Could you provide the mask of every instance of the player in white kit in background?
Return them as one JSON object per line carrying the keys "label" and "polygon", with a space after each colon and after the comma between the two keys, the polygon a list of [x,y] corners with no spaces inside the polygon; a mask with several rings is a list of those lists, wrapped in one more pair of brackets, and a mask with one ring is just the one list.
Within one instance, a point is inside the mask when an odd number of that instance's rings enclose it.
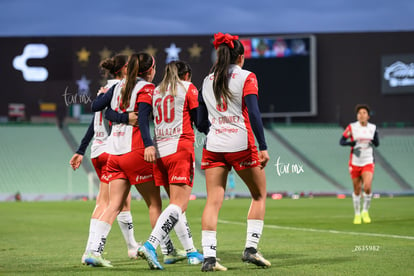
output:
{"label": "player in white kit in background", "polygon": [[[207,199],[202,218],[202,243],[204,260],[201,271],[222,271],[228,269],[217,262],[216,255],[217,244],[216,231],[219,211],[222,205],[225,193],[226,183],[228,172],[233,168],[248,187],[252,198],[247,218],[247,231],[245,247],[242,256],[242,261],[266,268],[272,265],[258,251],[258,244],[262,233],[264,222],[266,194],[266,178],[264,168],[269,160],[261,116],[258,106],[258,86],[256,77],[254,73],[242,69],[244,62],[244,48],[238,37],[227,34],[218,33],[214,35],[215,39],[213,43],[217,51],[217,60],[212,69],[212,73],[205,77],[199,99],[199,130],[203,131],[202,127],[209,127],[206,143],[203,153],[201,168],[205,170],[207,190]],[[255,145],[255,136],[259,145],[259,153]]]}
{"label": "player in white kit in background", "polygon": [[[372,197],[372,184],[375,166],[374,161],[374,155],[373,146],[378,147],[379,145],[379,139],[377,130],[375,125],[367,121],[370,119],[370,109],[368,105],[360,104],[355,107],[355,111],[357,116],[357,121],[352,123],[347,126],[340,140],[340,145],[345,146],[351,146],[351,150],[349,164],[349,171],[353,184],[353,194],[352,194],[355,216],[354,214],[353,224],[361,224],[361,220],[365,223],[371,223],[371,219],[368,212]],[[360,211],[361,191],[363,186],[364,190],[363,197],[364,200],[362,214]]]}

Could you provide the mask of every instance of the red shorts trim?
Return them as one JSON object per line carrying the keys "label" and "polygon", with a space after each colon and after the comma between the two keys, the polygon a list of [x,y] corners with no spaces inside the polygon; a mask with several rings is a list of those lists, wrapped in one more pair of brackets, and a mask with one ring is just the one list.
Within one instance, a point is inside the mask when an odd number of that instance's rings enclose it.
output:
{"label": "red shorts trim", "polygon": [[352,179],[356,178],[361,177],[362,173],[365,172],[369,172],[374,173],[375,165],[374,163],[373,163],[362,166],[358,166],[350,165],[349,168],[349,172]]}
{"label": "red shorts trim", "polygon": [[96,157],[97,158],[92,158],[91,160],[100,181],[107,184],[109,183],[107,172],[107,161],[109,157],[109,154],[105,152]]}
{"label": "red shorts trim", "polygon": [[232,166],[236,171],[242,170],[248,168],[256,167],[260,165],[257,148],[255,146],[243,151],[227,153],[223,152],[212,152],[207,150],[203,148],[202,160],[201,165],[201,169],[205,169],[217,167],[226,167],[230,170]]}
{"label": "red shorts trim", "polygon": [[182,183],[187,185],[193,187],[194,174],[195,164],[195,157],[194,152],[192,147],[190,148],[181,150],[176,153],[157,159],[157,163],[153,166],[155,185],[158,186],[166,186],[173,183]]}
{"label": "red shorts trim", "polygon": [[153,164],[145,161],[144,158],[144,149],[140,149],[121,155],[110,155],[108,159],[107,166],[107,170],[109,181],[117,179],[125,179],[129,180],[130,184],[134,185],[147,182],[154,180],[153,175]]}

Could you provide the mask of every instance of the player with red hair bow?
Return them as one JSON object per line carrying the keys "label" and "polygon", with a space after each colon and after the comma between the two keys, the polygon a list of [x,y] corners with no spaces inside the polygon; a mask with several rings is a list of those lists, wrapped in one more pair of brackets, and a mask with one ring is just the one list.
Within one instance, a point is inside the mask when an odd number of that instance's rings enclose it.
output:
{"label": "player with red hair bow", "polygon": [[225,34],[224,34],[220,32],[216,34],[214,34],[214,40],[213,44],[216,50],[221,44],[225,43],[226,44],[232,49],[234,48],[234,44],[233,42],[234,40],[238,40],[240,38],[237,36],[233,36],[227,33]]}
{"label": "player with red hair bow", "polygon": [[[203,153],[201,167],[205,171],[207,191],[207,199],[202,218],[202,243],[204,259],[201,271],[224,271],[228,269],[218,263],[216,257],[217,240],[216,236],[218,216],[223,202],[228,174],[232,167],[248,187],[251,194],[252,199],[247,218],[247,230],[246,241],[242,255],[242,261],[266,268],[272,265],[258,251],[258,246],[262,233],[264,222],[266,194],[266,178],[264,168],[269,160],[262,122],[258,104],[258,87],[256,75],[249,71],[242,69],[244,62],[244,48],[238,37],[227,34],[217,33],[213,43],[217,51],[217,61],[214,65],[211,73],[204,80],[202,89],[199,93],[198,126],[200,132],[208,133]],[[259,152],[255,144],[255,136],[259,147]],[[199,128],[206,125],[206,129]]]}

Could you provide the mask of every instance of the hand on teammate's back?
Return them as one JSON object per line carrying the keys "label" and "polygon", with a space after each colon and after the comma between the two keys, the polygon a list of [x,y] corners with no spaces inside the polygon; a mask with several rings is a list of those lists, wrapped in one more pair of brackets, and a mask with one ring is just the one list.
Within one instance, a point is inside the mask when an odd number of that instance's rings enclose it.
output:
{"label": "hand on teammate's back", "polygon": [[129,125],[131,125],[137,127],[138,125],[138,112],[130,112],[129,114],[128,112],[129,121]]}

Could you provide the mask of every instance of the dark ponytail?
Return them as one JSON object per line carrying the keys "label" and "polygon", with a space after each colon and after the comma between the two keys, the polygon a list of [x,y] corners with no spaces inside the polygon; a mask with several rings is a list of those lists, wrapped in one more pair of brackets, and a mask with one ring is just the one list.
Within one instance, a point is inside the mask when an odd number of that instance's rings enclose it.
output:
{"label": "dark ponytail", "polygon": [[128,64],[126,78],[126,83],[124,87],[121,91],[121,103],[120,107],[124,110],[128,107],[130,103],[130,99],[132,91],[137,81],[137,79],[139,68],[139,58],[138,54],[132,54],[130,57]]}
{"label": "dark ponytail", "polygon": [[228,72],[230,64],[235,64],[239,56],[244,54],[244,48],[242,44],[239,40],[233,40],[234,48],[230,48],[227,44],[224,43],[219,45],[217,49],[217,59],[216,63],[213,68],[214,74],[213,89],[216,100],[218,104],[222,104],[222,98],[226,103],[234,98],[231,92],[228,87],[229,79]]}

